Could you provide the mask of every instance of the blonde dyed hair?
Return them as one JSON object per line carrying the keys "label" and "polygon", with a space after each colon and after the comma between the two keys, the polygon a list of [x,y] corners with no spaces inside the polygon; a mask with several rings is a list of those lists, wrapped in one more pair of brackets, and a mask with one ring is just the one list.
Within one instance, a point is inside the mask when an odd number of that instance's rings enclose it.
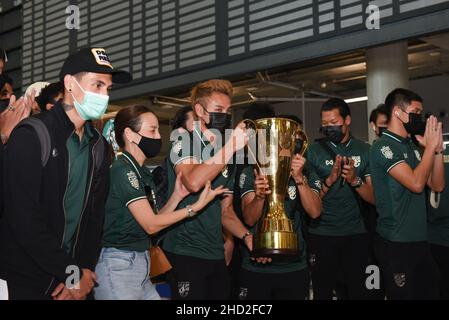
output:
{"label": "blonde dyed hair", "polygon": [[201,104],[206,107],[209,98],[211,97],[213,93],[220,93],[225,95],[232,99],[233,95],[233,87],[230,81],[224,80],[214,79],[199,84],[194,87],[191,92],[191,104],[195,114],[195,108],[194,108],[196,104]]}

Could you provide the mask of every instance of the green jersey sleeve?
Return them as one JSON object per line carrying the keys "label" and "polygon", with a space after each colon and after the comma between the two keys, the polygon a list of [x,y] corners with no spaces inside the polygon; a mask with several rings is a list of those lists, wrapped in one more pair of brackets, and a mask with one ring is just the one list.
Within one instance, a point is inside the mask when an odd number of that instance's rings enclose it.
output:
{"label": "green jersey sleeve", "polygon": [[377,163],[385,172],[389,172],[396,166],[401,163],[405,162],[405,158],[403,152],[393,145],[391,144],[379,144],[374,147],[373,154],[373,158]]}
{"label": "green jersey sleeve", "polygon": [[187,132],[177,132],[176,134],[172,134],[171,141],[172,143],[169,155],[169,160],[171,164],[172,164],[174,168],[179,164],[184,161],[190,159],[194,159],[199,162],[199,158],[195,156],[193,145],[193,136]]}
{"label": "green jersey sleeve", "polygon": [[309,186],[311,189],[319,194],[322,188],[322,183],[319,176],[311,165],[307,165],[307,161],[306,163],[306,174],[308,181]]}
{"label": "green jersey sleeve", "polygon": [[255,192],[254,181],[255,181],[254,174],[253,170],[254,170],[252,166],[249,166],[244,169],[240,175],[239,179],[239,183],[240,193],[242,199],[248,194],[252,192]]}

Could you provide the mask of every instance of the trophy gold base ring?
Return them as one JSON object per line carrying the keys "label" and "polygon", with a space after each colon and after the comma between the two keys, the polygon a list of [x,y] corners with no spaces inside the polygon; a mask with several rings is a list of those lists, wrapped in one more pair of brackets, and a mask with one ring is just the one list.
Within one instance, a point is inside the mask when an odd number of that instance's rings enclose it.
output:
{"label": "trophy gold base ring", "polygon": [[298,255],[298,250],[297,245],[298,241],[296,233],[290,232],[280,232],[276,231],[274,232],[258,233],[256,241],[260,243],[257,247],[253,252],[253,257],[268,257],[282,255]]}
{"label": "trophy gold base ring", "polygon": [[278,203],[274,208],[273,212],[269,213],[260,223],[258,227],[258,231],[255,238],[255,244],[253,254],[256,257],[271,257],[276,256],[276,258],[283,256],[298,255],[298,239],[297,234],[294,230],[292,221],[284,214],[285,210],[282,203]]}

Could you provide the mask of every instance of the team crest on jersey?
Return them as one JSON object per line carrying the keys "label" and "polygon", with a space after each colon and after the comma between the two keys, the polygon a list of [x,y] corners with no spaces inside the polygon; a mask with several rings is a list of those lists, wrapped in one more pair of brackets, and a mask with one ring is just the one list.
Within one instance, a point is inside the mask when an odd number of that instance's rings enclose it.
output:
{"label": "team crest on jersey", "polygon": [[383,146],[381,149],[382,154],[383,154],[386,159],[391,159],[389,160],[393,159],[393,155],[394,155],[392,151],[389,146]]}
{"label": "team crest on jersey", "polygon": [[246,177],[247,177],[245,173],[243,173],[240,175],[239,184],[240,189],[243,189],[246,179]]}
{"label": "team crest on jersey", "polygon": [[288,193],[290,200],[295,200],[296,198],[296,186],[289,186],[288,191]]}
{"label": "team crest on jersey", "polygon": [[395,273],[394,276],[394,280],[396,285],[400,288],[404,287],[406,283],[406,277],[405,273]]}
{"label": "team crest on jersey", "polygon": [[418,150],[414,150],[416,158],[419,160],[417,161],[421,161],[422,160],[421,155]]}
{"label": "team crest on jersey", "polygon": [[239,300],[245,300],[247,297],[248,293],[248,289],[246,288],[241,287],[239,293]]}
{"label": "team crest on jersey", "polygon": [[134,189],[139,190],[139,183],[136,174],[132,171],[131,171],[127,173],[127,175],[128,179],[131,185]]}
{"label": "team crest on jersey", "polygon": [[185,298],[188,297],[190,290],[190,282],[178,282],[178,291],[179,295],[181,298]]}
{"label": "team crest on jersey", "polygon": [[332,160],[326,160],[325,162],[326,166],[333,166],[334,165],[334,161]]}
{"label": "team crest on jersey", "polygon": [[222,172],[222,176],[225,178],[229,178],[229,173],[228,166],[226,166],[224,170]]}
{"label": "team crest on jersey", "polygon": [[312,267],[316,265],[316,255],[314,254],[310,254],[309,259],[309,263],[311,267],[312,265]]}
{"label": "team crest on jersey", "polygon": [[173,151],[175,154],[179,154],[180,150],[181,152],[182,147],[182,143],[183,142],[179,141],[175,143],[174,143],[173,147]]}
{"label": "team crest on jersey", "polygon": [[351,158],[353,159],[354,163],[354,167],[356,168],[360,167],[361,163],[361,156],[352,156]]}

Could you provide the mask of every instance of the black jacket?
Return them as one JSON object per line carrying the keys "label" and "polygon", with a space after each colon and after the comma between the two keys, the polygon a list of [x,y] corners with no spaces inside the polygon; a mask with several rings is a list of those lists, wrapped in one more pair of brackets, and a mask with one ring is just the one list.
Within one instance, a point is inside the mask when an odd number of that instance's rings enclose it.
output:
{"label": "black jacket", "polygon": [[4,146],[1,142],[0,145],[0,222],[2,217],[3,211],[3,182],[2,184],[3,178],[3,156]]}
{"label": "black jacket", "polygon": [[[46,166],[42,169],[40,142],[33,128],[25,126],[17,128],[13,133],[4,152],[3,174],[4,178],[4,208],[3,217],[0,223],[0,277],[11,283],[21,286],[30,286],[48,296],[59,283],[65,282],[68,276],[65,269],[69,266],[77,266],[81,269],[86,268],[94,271],[101,247],[101,237],[109,178],[109,160],[107,144],[104,138],[93,128],[94,137],[91,141],[88,179],[86,188],[85,205],[78,227],[76,239],[71,254],[62,249],[66,220],[65,222],[64,198],[68,182],[69,158],[66,143],[74,131],[74,126],[59,103],[54,109],[38,116],[47,127],[51,138],[51,154]],[[98,161],[98,150],[103,150],[102,161]],[[104,148],[98,149],[99,144],[104,144]]]}

